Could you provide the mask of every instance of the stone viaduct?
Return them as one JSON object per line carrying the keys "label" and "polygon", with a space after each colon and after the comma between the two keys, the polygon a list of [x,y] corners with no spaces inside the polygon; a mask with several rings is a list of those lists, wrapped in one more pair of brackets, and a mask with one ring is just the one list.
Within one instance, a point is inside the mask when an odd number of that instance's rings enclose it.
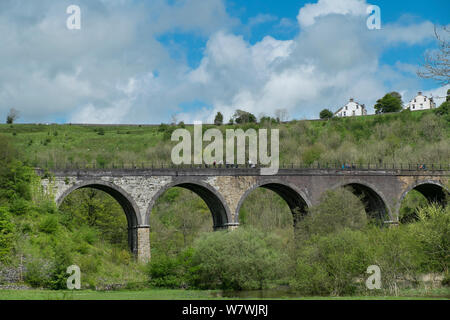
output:
{"label": "stone viaduct", "polygon": [[295,169],[280,169],[277,175],[269,176],[260,175],[259,169],[204,168],[204,169],[94,169],[52,171],[50,175],[44,174],[44,170],[36,169],[42,178],[41,183],[45,192],[53,197],[58,205],[62,203],[65,197],[75,190],[82,188],[94,188],[106,192],[115,198],[122,207],[127,217],[129,246],[141,261],[148,261],[150,257],[150,216],[156,200],[169,188],[180,187],[191,190],[203,199],[211,211],[214,229],[236,228],[239,224],[239,213],[242,203],[251,192],[259,187],[273,190],[286,201],[294,216],[294,223],[305,214],[307,208],[318,203],[322,194],[328,190],[346,186],[363,199],[368,214],[386,223],[398,223],[398,214],[401,202],[408,192],[414,189],[420,192],[431,201],[444,202],[449,191],[450,171],[430,170],[425,171],[409,170],[385,170]]}

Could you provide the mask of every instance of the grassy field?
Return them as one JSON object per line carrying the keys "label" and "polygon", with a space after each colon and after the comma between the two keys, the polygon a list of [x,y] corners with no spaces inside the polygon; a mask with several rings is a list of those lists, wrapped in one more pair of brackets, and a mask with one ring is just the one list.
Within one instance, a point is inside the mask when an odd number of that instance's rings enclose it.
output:
{"label": "grassy field", "polygon": [[[250,124],[239,126],[226,125],[218,127],[223,133],[229,128],[276,128],[280,130],[280,162],[310,165],[316,163],[352,162],[365,164],[386,163],[440,163],[447,164],[449,156],[450,127],[445,119],[436,115],[430,110],[371,116],[336,119],[325,121],[297,120],[281,124]],[[20,151],[22,159],[28,161],[31,165],[51,167],[55,164],[62,166],[74,163],[90,166],[95,163],[97,167],[126,164],[141,165],[150,165],[169,164],[172,147],[178,143],[170,141],[172,132],[181,126],[159,125],[154,126],[132,125],[105,125],[11,124],[0,124],[0,135],[11,138],[14,144]],[[214,126],[203,125],[204,130]],[[193,131],[193,126],[186,126],[189,130]]]}
{"label": "grassy field", "polygon": [[[220,291],[182,290],[154,289],[146,289],[137,291],[133,290],[103,291],[82,290],[80,291],[62,291],[40,290],[0,290],[0,300],[218,300],[232,300],[240,298],[232,298],[222,297]],[[450,289],[442,288],[444,289],[436,289],[426,292],[422,290],[410,290],[402,292],[400,296],[361,296],[327,297],[304,297],[300,295],[296,296],[281,296],[275,299],[308,300],[417,300],[421,299],[442,300],[448,300],[450,297]],[[254,297],[245,297],[244,299],[261,299]]]}

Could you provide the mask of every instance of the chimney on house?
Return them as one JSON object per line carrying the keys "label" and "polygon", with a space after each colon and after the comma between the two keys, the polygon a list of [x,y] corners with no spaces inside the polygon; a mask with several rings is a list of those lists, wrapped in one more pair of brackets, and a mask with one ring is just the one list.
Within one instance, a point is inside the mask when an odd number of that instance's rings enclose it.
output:
{"label": "chimney on house", "polygon": [[350,102],[354,102],[354,98],[350,98]]}
{"label": "chimney on house", "polygon": [[422,95],[422,92],[420,91],[419,90],[418,95]]}

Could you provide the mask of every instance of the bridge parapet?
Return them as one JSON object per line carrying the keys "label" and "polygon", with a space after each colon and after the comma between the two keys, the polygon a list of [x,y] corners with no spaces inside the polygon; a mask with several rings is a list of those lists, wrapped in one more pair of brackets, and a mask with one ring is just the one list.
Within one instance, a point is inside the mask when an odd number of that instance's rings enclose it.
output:
{"label": "bridge parapet", "polygon": [[[211,176],[263,176],[258,168],[166,168],[150,169],[134,168],[124,169],[120,168],[110,169],[66,169],[50,170],[35,168],[36,172],[43,178],[49,174],[55,176],[89,176],[93,177],[116,176]],[[335,175],[339,176],[346,175],[358,175],[363,176],[367,175],[396,176],[450,176],[450,169],[420,170],[396,169],[324,169],[316,169],[318,168],[308,169],[288,168],[286,169],[279,169],[278,173],[273,176],[295,176],[328,175]]]}

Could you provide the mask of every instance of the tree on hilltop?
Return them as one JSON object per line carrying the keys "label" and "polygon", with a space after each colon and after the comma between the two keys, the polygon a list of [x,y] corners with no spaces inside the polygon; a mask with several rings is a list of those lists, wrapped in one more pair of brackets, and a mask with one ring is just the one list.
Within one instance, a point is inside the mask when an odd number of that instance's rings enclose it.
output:
{"label": "tree on hilltop", "polygon": [[400,94],[396,92],[392,92],[387,94],[382,98],[378,100],[374,107],[376,114],[398,112],[402,110],[402,102]]}
{"label": "tree on hilltop", "polygon": [[217,126],[221,126],[223,123],[223,116],[221,112],[218,112],[215,117],[214,122],[215,125]]}
{"label": "tree on hilltop", "polygon": [[320,119],[329,119],[333,117],[333,113],[328,109],[323,109],[320,113]]}
{"label": "tree on hilltop", "polygon": [[233,116],[234,122],[238,124],[253,123],[257,123],[257,121],[256,116],[249,112],[247,112],[239,109],[237,110],[236,110]]}
{"label": "tree on hilltop", "polygon": [[6,123],[9,124],[13,124],[19,117],[20,112],[17,110],[13,108],[11,108],[7,116]]}

